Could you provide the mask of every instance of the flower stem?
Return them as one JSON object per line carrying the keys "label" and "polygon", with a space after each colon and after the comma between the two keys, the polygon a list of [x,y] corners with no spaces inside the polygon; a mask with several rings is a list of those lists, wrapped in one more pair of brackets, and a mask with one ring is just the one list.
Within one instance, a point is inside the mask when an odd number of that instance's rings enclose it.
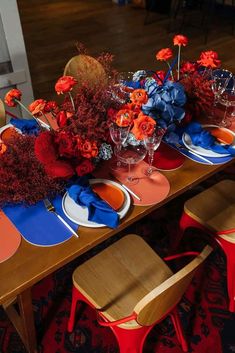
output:
{"label": "flower stem", "polygon": [[173,81],[174,81],[174,78],[173,73],[171,69],[171,67],[168,61],[166,61],[167,65],[168,65],[171,76]]}
{"label": "flower stem", "polygon": [[37,123],[39,126],[41,130],[42,128],[42,127],[40,123],[36,117],[23,105],[20,101],[15,98],[16,99],[14,99],[17,104],[20,104],[18,105],[34,118]]}
{"label": "flower stem", "polygon": [[53,130],[53,129],[49,120],[45,114],[43,112],[42,115],[45,119],[47,123],[48,124],[50,129]]}
{"label": "flower stem", "polygon": [[178,67],[177,78],[179,81],[180,75],[180,63],[181,49],[181,45],[179,45],[178,50]]}
{"label": "flower stem", "polygon": [[75,111],[75,107],[73,98],[71,92],[68,92],[69,94],[70,99],[72,106],[74,113]]}

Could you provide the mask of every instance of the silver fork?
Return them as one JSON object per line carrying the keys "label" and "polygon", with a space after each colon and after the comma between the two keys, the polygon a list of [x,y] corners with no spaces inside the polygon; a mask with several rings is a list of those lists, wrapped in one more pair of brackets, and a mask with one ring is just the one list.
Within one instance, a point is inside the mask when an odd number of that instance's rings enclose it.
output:
{"label": "silver fork", "polygon": [[212,162],[206,158],[198,154],[197,153],[187,149],[187,148],[178,143],[174,143],[175,147],[176,147],[183,152],[184,151],[189,153],[195,156],[203,161],[209,163],[207,164],[213,165],[213,162]]}
{"label": "silver fork", "polygon": [[47,210],[48,211],[52,213],[57,216],[60,220],[72,233],[72,234],[78,238],[79,237],[78,235],[70,226],[56,211],[54,206],[50,201],[50,200],[46,198],[46,199],[43,200],[45,206]]}

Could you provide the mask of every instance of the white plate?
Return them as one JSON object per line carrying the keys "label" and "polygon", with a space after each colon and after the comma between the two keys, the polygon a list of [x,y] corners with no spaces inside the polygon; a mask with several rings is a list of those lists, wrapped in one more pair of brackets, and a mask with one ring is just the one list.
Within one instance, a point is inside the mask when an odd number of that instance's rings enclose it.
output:
{"label": "white plate", "polygon": [[186,133],[184,133],[182,137],[182,141],[187,149],[190,151],[197,153],[199,155],[207,157],[217,158],[221,157],[222,158],[226,156],[228,156],[231,154],[225,153],[226,154],[217,153],[211,150],[203,148],[199,146],[194,145],[191,140],[191,137]]}
{"label": "white plate", "polygon": [[[78,224],[87,227],[97,228],[100,227],[105,227],[106,225],[96,223],[88,220],[88,211],[87,207],[84,207],[79,205],[69,196],[68,192],[66,192],[62,200],[62,208],[65,214],[69,219]],[[125,215],[126,215],[130,207],[131,201],[129,194],[121,185],[113,181],[105,179],[91,179],[89,180],[90,184],[103,183],[110,184],[115,186],[120,189],[121,189],[125,196],[125,199],[122,208],[117,212],[121,220]]]}

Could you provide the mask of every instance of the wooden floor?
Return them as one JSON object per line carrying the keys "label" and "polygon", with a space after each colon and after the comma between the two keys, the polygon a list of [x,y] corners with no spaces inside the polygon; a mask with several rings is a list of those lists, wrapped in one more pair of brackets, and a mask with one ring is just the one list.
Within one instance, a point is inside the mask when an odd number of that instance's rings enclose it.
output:
{"label": "wooden floor", "polygon": [[[115,55],[114,67],[121,71],[140,69],[145,68],[155,70],[163,68],[155,58],[155,54],[159,49],[172,46],[172,39],[175,32],[170,33],[167,31],[169,20],[167,15],[151,13],[149,19],[150,24],[144,25],[144,21],[146,14],[146,10],[134,8],[130,5],[126,6],[118,6],[110,0],[18,0],[19,8],[33,86],[35,98],[41,98],[50,99],[54,97],[54,85],[58,77],[62,74],[64,66],[68,59],[77,53],[75,42],[82,42],[87,48],[90,54],[95,56],[103,52],[110,52]],[[204,45],[204,35],[201,27],[186,26],[182,32],[189,37],[190,41],[188,45],[183,51],[184,59],[196,60],[202,50],[214,50],[218,52],[224,67],[235,72],[235,38],[232,34],[232,25],[226,20],[217,19],[217,23],[214,23],[210,32],[208,43]],[[199,21],[196,15],[195,25]],[[174,31],[178,31],[176,23]]]}

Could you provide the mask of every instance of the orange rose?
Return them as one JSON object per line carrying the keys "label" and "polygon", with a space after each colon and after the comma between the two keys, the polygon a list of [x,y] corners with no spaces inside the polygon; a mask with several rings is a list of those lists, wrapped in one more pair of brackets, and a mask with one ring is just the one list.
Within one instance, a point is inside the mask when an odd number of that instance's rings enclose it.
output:
{"label": "orange rose", "polygon": [[0,155],[5,153],[7,149],[7,146],[3,143],[0,142]]}
{"label": "orange rose", "polygon": [[29,105],[29,107],[28,107],[30,112],[34,115],[39,115],[37,114],[42,113],[46,104],[46,101],[42,99],[38,99],[36,100]]}
{"label": "orange rose", "polygon": [[154,130],[154,125],[155,127],[156,123],[154,119],[142,113],[140,113],[137,119],[134,120],[134,126],[131,131],[134,135],[137,140],[143,140],[145,136],[151,136]]}
{"label": "orange rose", "polygon": [[186,36],[178,34],[179,35],[175,35],[173,39],[173,44],[175,45],[182,46],[180,45],[185,46],[188,44],[188,38]]}
{"label": "orange rose", "polygon": [[86,158],[90,158],[95,157],[98,155],[98,149],[96,143],[97,142],[91,142],[87,140],[81,144],[81,155]]}
{"label": "orange rose", "polygon": [[217,52],[213,51],[204,51],[206,52],[202,52],[200,56],[200,60],[197,61],[198,64],[205,67],[212,68],[216,68],[220,66],[221,62],[222,61],[218,60],[218,56]]}
{"label": "orange rose", "polygon": [[15,107],[17,103],[16,100],[20,101],[21,100],[22,92],[20,90],[16,89],[13,89],[9,91],[5,96],[4,102],[10,107]]}
{"label": "orange rose", "polygon": [[165,49],[161,49],[158,53],[157,51],[156,58],[156,59],[162,61],[166,61],[170,59],[171,57],[172,59],[173,54],[172,50],[169,48],[163,48]]}
{"label": "orange rose", "polygon": [[136,89],[131,93],[130,94],[130,99],[132,103],[140,105],[147,103],[148,99],[148,97],[147,92],[143,89]]}
{"label": "orange rose", "polygon": [[121,127],[125,127],[130,126],[134,118],[134,112],[131,110],[127,109],[123,109],[119,111],[118,112],[116,116],[116,124]]}
{"label": "orange rose", "polygon": [[71,91],[72,90],[74,85],[76,85],[78,81],[73,77],[71,76],[64,76],[60,77],[55,85],[55,90],[57,93],[58,94],[63,94]]}

